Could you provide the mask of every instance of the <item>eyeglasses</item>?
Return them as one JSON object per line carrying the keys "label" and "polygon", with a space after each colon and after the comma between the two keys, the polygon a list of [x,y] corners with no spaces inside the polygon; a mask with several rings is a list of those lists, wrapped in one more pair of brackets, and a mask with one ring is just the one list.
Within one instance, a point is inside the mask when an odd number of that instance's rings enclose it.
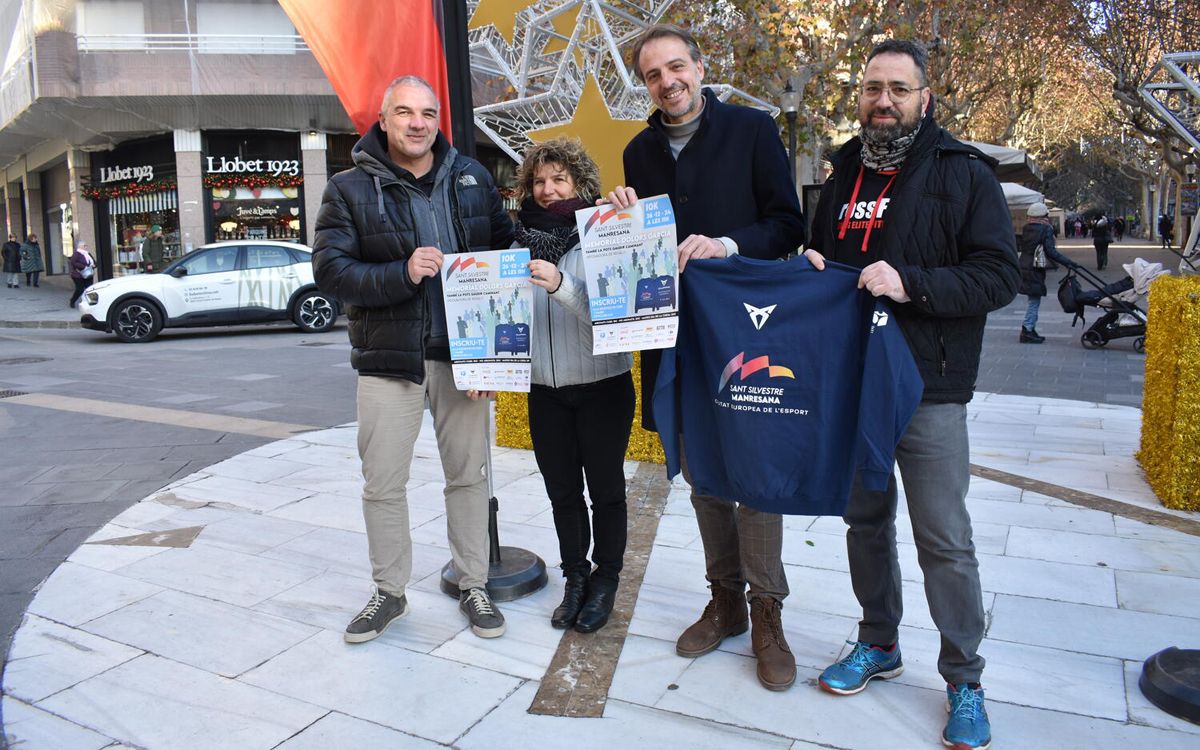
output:
{"label": "eyeglasses", "polygon": [[923,86],[912,88],[902,85],[888,85],[876,83],[867,83],[862,86],[861,93],[864,98],[873,100],[879,98],[886,90],[891,101],[899,103],[906,102],[914,93],[928,87]]}

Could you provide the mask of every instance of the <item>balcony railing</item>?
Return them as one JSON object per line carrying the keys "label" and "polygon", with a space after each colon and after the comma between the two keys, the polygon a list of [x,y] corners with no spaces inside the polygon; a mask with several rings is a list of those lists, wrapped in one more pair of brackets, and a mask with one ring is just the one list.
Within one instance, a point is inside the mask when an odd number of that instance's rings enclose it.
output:
{"label": "balcony railing", "polygon": [[120,51],[163,52],[195,52],[203,54],[217,54],[284,55],[307,51],[307,46],[300,35],[225,34],[96,34],[77,36],[77,48],[80,53]]}

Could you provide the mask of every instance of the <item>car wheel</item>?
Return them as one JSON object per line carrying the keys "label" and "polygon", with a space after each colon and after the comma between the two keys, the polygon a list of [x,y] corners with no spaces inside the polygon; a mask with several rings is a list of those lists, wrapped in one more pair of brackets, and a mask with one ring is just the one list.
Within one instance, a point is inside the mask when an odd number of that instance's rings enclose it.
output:
{"label": "car wheel", "polygon": [[336,320],[337,313],[335,303],[327,296],[317,291],[309,291],[302,295],[296,303],[293,318],[295,323],[301,330],[311,333],[325,332],[332,328]]}
{"label": "car wheel", "polygon": [[132,299],[121,302],[113,313],[111,327],[119,340],[128,343],[146,343],[156,338],[163,325],[162,316],[154,305],[143,299]]}

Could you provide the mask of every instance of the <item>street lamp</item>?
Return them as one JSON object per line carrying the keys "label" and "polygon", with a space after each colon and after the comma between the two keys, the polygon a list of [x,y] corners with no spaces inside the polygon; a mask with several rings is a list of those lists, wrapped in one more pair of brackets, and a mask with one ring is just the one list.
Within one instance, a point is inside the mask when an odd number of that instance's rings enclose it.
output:
{"label": "street lamp", "polygon": [[797,146],[796,125],[800,94],[794,90],[789,79],[781,97],[781,107],[785,114],[787,122],[789,145],[789,155],[791,166],[791,174],[794,186],[796,182],[796,154]]}

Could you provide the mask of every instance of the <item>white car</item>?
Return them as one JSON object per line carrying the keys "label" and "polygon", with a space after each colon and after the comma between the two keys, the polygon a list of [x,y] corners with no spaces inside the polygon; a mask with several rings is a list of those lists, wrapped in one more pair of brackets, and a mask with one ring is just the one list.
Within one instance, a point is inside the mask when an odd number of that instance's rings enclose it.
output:
{"label": "white car", "polygon": [[310,248],[296,243],[266,240],[240,240],[206,245],[165,266],[160,273],[130,275],[99,282],[87,288],[79,303],[82,327],[116,334],[121,341],[135,343],[152,341],[164,327],[187,327],[261,323],[289,319],[306,332],[324,332],[333,327],[341,306],[335,299],[319,290],[314,282]]}

